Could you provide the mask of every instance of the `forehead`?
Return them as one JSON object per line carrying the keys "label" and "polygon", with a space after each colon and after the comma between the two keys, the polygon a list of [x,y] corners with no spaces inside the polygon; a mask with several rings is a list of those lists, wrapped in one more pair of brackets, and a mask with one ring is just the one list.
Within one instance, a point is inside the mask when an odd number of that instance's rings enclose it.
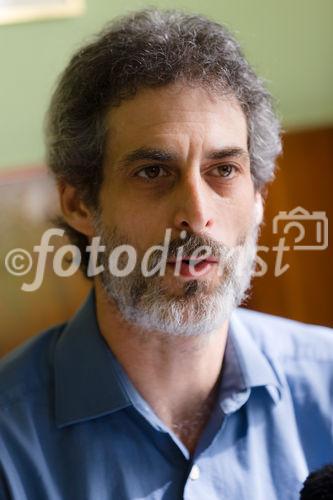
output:
{"label": "forehead", "polygon": [[117,107],[111,109],[107,117],[108,136],[107,141],[107,152],[115,161],[121,154],[140,147],[165,147],[169,150],[174,150],[179,153],[191,150],[199,154],[211,149],[226,147],[240,147],[247,150],[247,127],[245,117],[238,102],[234,97],[212,93],[201,87],[189,87],[179,84],[173,84],[169,86],[153,89],[145,89],[140,91],[131,99],[125,101]]}

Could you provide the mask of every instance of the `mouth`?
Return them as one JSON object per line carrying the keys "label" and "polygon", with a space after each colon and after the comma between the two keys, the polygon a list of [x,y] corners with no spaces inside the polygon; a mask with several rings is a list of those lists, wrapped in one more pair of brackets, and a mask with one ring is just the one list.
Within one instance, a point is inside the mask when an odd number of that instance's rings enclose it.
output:
{"label": "mouth", "polygon": [[218,263],[218,259],[214,257],[202,258],[192,258],[186,256],[180,260],[176,258],[170,258],[167,263],[169,267],[176,271],[176,265],[178,262],[178,266],[179,275],[186,278],[197,278],[202,276],[206,274],[210,271],[212,267]]}

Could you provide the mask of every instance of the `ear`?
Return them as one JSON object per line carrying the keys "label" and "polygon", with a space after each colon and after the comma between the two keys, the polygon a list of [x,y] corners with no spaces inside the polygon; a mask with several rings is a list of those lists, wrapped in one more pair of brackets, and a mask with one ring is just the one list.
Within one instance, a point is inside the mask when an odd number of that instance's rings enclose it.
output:
{"label": "ear", "polygon": [[258,191],[256,191],[255,196],[255,222],[258,226],[259,225],[262,223],[263,219],[263,214],[264,210],[263,203],[263,198],[260,192]]}
{"label": "ear", "polygon": [[75,187],[63,181],[59,181],[57,185],[62,213],[64,218],[68,224],[79,232],[91,237],[94,235],[93,218],[91,210],[83,203]]}

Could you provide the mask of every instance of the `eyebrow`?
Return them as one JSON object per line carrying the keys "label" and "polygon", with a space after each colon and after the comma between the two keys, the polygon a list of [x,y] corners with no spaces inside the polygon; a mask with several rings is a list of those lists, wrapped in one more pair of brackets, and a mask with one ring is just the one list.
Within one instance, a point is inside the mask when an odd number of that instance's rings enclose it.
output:
{"label": "eyebrow", "polygon": [[[179,159],[178,155],[168,150],[142,147],[132,151],[125,155],[118,163],[118,168],[127,167],[138,161],[152,161],[167,162],[180,160]],[[208,154],[206,158],[213,160],[221,160],[230,157],[244,157],[245,159],[249,159],[249,153],[242,148],[236,147],[226,147],[219,150],[213,151]]]}

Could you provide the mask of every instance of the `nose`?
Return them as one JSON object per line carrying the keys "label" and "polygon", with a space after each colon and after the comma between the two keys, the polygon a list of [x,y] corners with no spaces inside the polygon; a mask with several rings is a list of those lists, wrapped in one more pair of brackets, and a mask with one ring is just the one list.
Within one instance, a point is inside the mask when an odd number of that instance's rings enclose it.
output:
{"label": "nose", "polygon": [[213,225],[213,214],[211,209],[208,188],[205,183],[200,174],[195,173],[189,175],[181,181],[177,187],[174,206],[174,227],[180,231],[185,230],[190,233],[194,233],[198,234],[207,232]]}

